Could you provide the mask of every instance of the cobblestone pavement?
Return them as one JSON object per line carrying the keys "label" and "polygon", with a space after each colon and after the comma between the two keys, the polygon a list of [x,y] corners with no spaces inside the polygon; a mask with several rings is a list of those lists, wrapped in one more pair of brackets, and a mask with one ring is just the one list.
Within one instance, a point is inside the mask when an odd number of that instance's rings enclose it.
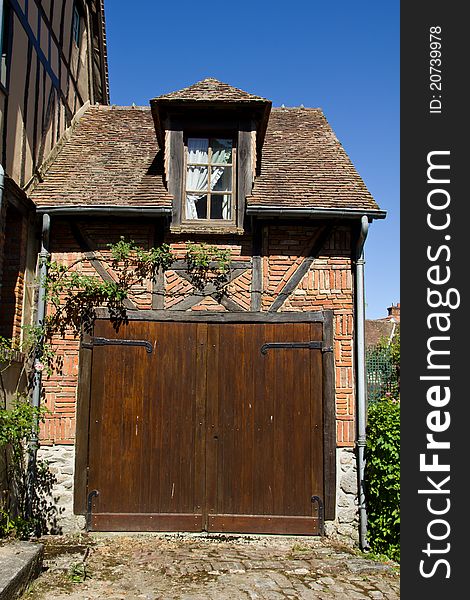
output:
{"label": "cobblestone pavement", "polygon": [[94,534],[75,538],[45,538],[45,569],[43,573],[24,596],[23,600],[207,600],[281,600],[285,599],[392,600],[399,598],[399,576],[397,564],[372,561],[347,548],[321,538],[303,538],[272,536],[266,537],[166,535],[112,535]]}

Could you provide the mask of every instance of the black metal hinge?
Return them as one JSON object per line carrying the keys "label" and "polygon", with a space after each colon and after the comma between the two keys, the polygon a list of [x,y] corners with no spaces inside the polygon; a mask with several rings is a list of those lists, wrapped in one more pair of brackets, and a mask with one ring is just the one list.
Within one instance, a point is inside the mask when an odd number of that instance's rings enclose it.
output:
{"label": "black metal hinge", "polygon": [[92,515],[92,510],[93,498],[97,497],[99,495],[99,491],[97,490],[93,490],[88,494],[87,501],[86,526],[86,531],[91,531],[92,527],[92,521],[91,523]]}
{"label": "black metal hinge", "polygon": [[308,342],[276,342],[266,343],[262,345],[260,350],[263,355],[267,354],[268,349],[272,349],[285,348],[289,349],[298,348],[315,349],[319,349],[323,352],[330,352],[333,350],[332,347],[325,347],[322,341],[310,341]]}
{"label": "black metal hinge", "polygon": [[82,347],[87,348],[93,348],[93,346],[118,345],[134,346],[138,346],[145,347],[147,353],[152,353],[153,349],[152,345],[149,341],[143,340],[113,339],[106,338],[102,337],[91,337],[89,342],[82,342]]}
{"label": "black metal hinge", "polygon": [[324,507],[322,499],[318,496],[314,495],[311,498],[312,503],[317,503],[318,505],[318,510],[319,530],[319,534],[320,536],[324,536]]}

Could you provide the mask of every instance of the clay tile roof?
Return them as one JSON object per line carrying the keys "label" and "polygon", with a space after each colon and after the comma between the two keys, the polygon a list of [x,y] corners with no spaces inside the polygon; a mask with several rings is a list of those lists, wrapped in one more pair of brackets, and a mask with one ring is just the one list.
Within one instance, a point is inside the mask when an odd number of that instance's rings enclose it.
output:
{"label": "clay tile roof", "polygon": [[97,205],[150,206],[171,207],[172,199],[165,188],[163,180],[163,158],[156,140],[152,117],[148,108],[126,107],[90,106],[84,114],[52,164],[45,173],[43,182],[37,184],[29,195],[38,206]]}
{"label": "clay tile roof", "polygon": [[249,93],[213,78],[206,78],[186,88],[156,97],[151,102],[159,101],[163,100],[197,102],[215,101],[218,102],[271,102],[266,99]]}
{"label": "clay tile roof", "polygon": [[260,176],[256,178],[252,194],[248,199],[248,205],[270,205],[282,207],[307,207],[333,209],[349,208],[375,210],[379,208],[338,140],[320,109],[302,108],[272,108],[262,153]]}
{"label": "clay tile roof", "polygon": [[[86,111],[44,175],[43,180],[29,192],[31,199],[40,207],[50,207],[119,205],[133,207],[171,208],[172,202],[164,183],[163,153],[158,147],[151,112],[146,108],[91,106]],[[292,108],[275,108],[271,112],[262,152],[260,173],[256,177],[252,193],[247,200],[248,207],[278,207],[282,209],[363,209],[377,211],[378,207],[329,125],[320,109]],[[204,80],[208,88],[217,87],[215,80]]]}
{"label": "clay tile roof", "polygon": [[365,320],[365,341],[366,347],[375,346],[384,339],[389,339],[392,334],[396,332],[396,324],[391,321],[383,319],[379,319],[375,320]]}

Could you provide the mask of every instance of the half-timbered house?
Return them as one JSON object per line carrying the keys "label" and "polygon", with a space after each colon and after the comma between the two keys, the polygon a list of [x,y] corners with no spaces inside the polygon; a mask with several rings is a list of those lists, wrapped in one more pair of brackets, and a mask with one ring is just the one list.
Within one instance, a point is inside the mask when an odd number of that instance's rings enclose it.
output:
{"label": "half-timbered house", "polygon": [[41,180],[43,170],[66,138],[75,119],[79,118],[81,110],[94,103],[108,104],[109,98],[103,0],[0,0],[0,41],[1,53],[0,76],[0,336],[8,338],[22,338],[22,325],[31,323],[32,290],[37,256],[37,242],[35,208],[28,196],[28,191],[34,182]]}
{"label": "half-timbered house", "polygon": [[[358,539],[358,458],[363,450],[361,403],[363,399],[363,246],[369,222],[384,217],[319,108],[272,108],[270,101],[209,78],[187,88],[152,99],[149,107],[89,106],[29,194],[47,225],[52,257],[68,264],[86,255],[82,270],[111,279],[108,244],[124,236],[148,248],[166,242],[177,258],[169,269],[128,297],[127,322],[116,331],[104,310],[98,313],[93,332],[79,340],[69,336],[56,340],[56,354],[62,357],[63,371],[43,382],[49,413],[42,435],[42,450],[61,475],[63,503],[71,520],[72,493],[75,513],[91,530],[240,532],[310,534],[325,532]],[[188,243],[202,242],[230,251],[229,283],[220,295],[211,283],[197,287],[187,271],[184,258]]]}

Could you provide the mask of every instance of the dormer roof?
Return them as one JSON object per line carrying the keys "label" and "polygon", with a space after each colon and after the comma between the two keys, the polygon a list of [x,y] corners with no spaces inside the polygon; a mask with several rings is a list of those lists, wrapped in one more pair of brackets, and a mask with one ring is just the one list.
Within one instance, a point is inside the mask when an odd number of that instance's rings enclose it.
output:
{"label": "dormer roof", "polygon": [[224,114],[230,115],[237,114],[240,118],[253,120],[257,134],[257,145],[260,149],[263,143],[272,104],[270,100],[247,92],[213,78],[207,78],[192,85],[170,93],[159,96],[150,100],[150,104],[158,142],[160,146],[164,146],[164,131],[172,126],[171,119],[184,118],[190,114],[193,119],[195,113],[217,114],[222,120]]}
{"label": "dormer roof", "polygon": [[160,103],[168,101],[189,102],[196,102],[245,103],[266,103],[271,104],[271,102],[265,98],[249,93],[213,78],[206,78],[202,80],[182,89],[166,94],[161,95],[151,100],[151,103]]}

